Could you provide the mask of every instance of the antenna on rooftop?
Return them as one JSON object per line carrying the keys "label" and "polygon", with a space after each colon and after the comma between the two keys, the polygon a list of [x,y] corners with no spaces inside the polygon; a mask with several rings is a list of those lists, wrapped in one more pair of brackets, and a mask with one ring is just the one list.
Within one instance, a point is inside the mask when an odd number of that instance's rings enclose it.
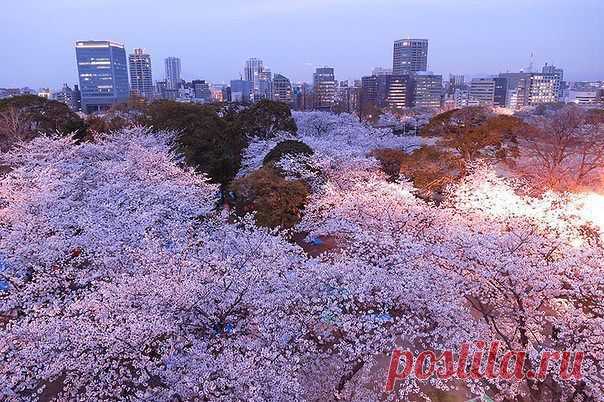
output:
{"label": "antenna on rooftop", "polygon": [[529,64],[527,68],[527,72],[532,73],[534,68],[534,54],[532,51],[530,55],[530,60]]}

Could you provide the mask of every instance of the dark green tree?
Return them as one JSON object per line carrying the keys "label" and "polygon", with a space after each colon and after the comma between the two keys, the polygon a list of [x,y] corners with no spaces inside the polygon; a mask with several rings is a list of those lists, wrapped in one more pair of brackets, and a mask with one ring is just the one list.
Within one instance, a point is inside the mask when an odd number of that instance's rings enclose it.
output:
{"label": "dark green tree", "polygon": [[60,102],[32,95],[22,95],[0,100],[0,113],[7,113],[12,110],[17,112],[22,120],[22,125],[23,129],[33,132],[54,133],[58,132],[64,134],[81,133],[85,128],[84,121],[65,104]]}
{"label": "dark green tree", "polygon": [[287,104],[268,100],[261,100],[239,113],[239,121],[246,134],[251,137],[259,137],[264,139],[271,138],[278,132],[289,132],[293,134],[297,133],[297,126],[291,114],[291,110]]}
{"label": "dark green tree", "polygon": [[283,156],[287,154],[292,155],[311,155],[315,152],[306,144],[300,141],[294,140],[287,140],[281,142],[274,147],[265,157],[263,161],[263,165],[270,165],[275,163],[279,161]]}
{"label": "dark green tree", "polygon": [[213,182],[225,185],[231,181],[241,166],[241,154],[247,143],[246,138],[241,129],[239,122],[226,120],[219,115],[218,108],[211,106],[189,104],[167,101],[159,101],[149,105],[141,119],[141,123],[159,129],[172,130],[177,133],[175,148],[184,155],[187,164],[207,174]]}

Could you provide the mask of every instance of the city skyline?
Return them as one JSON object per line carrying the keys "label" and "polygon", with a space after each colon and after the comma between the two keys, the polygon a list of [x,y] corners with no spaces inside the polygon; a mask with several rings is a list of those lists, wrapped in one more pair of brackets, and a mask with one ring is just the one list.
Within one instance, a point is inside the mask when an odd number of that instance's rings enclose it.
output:
{"label": "city skyline", "polygon": [[[0,87],[59,87],[65,82],[72,84],[78,81],[74,63],[73,42],[80,40],[112,40],[124,44],[129,54],[136,48],[143,48],[152,56],[155,81],[163,76],[163,60],[171,55],[182,59],[182,78],[225,83],[240,76],[243,61],[251,57],[261,58],[276,73],[282,73],[293,82],[311,82],[315,68],[327,65],[336,69],[337,79],[358,79],[378,67],[391,68],[392,42],[409,37],[430,39],[429,71],[444,75],[455,73],[473,77],[519,70],[530,63],[530,54],[534,53],[534,66],[540,66],[547,62],[564,67],[567,80],[600,80],[604,74],[603,45],[596,18],[604,11],[604,5],[592,0],[581,1],[581,6],[538,0],[529,5],[514,0],[496,6],[468,0],[454,5],[435,0],[424,2],[357,1],[351,4],[340,1],[327,1],[331,7],[313,8],[314,0],[301,4],[276,7],[276,1],[263,0],[251,6],[238,1],[228,1],[223,5],[203,5],[204,25],[192,20],[202,6],[190,1],[181,2],[176,14],[169,10],[157,16],[149,28],[137,26],[134,30],[129,20],[135,11],[151,16],[153,9],[140,9],[138,0],[124,4],[110,0],[101,5],[83,5],[71,0],[60,0],[51,4],[9,4],[4,15],[12,17],[2,21],[7,38],[0,46],[4,54],[18,54],[0,66]],[[55,17],[71,20],[62,28],[45,29],[49,26],[36,21],[41,18],[52,21]],[[34,27],[31,33],[23,33],[19,21],[29,21]],[[100,24],[112,11],[119,10],[110,23]],[[38,56],[46,61],[45,69],[36,69]],[[367,31],[355,29],[360,23],[368,27]],[[308,23],[317,28],[309,32]],[[380,23],[367,24],[377,19]],[[472,9],[463,8],[472,3]],[[170,20],[173,25],[165,29]],[[244,20],[246,24],[234,23]]]}

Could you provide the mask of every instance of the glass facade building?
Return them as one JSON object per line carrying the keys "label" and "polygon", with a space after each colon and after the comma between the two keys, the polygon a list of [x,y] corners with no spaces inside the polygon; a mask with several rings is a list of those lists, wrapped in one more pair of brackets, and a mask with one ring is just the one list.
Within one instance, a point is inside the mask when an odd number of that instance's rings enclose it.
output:
{"label": "glass facade building", "polygon": [[129,97],[128,64],[124,45],[109,41],[77,41],[76,46],[76,55],[81,95],[82,112],[90,113],[107,110],[115,103],[126,101]]}
{"label": "glass facade building", "polygon": [[149,54],[145,54],[143,49],[135,49],[133,54],[129,54],[129,65],[131,89],[133,95],[137,95],[145,98],[151,101],[154,97],[154,88],[152,75],[151,58]]}
{"label": "glass facade building", "polygon": [[415,72],[426,71],[427,69],[428,45],[428,39],[402,39],[394,42],[393,55],[393,75],[403,75]]}
{"label": "glass facade building", "polygon": [[314,108],[317,110],[330,111],[333,107],[335,103],[336,91],[336,83],[334,69],[329,67],[324,67],[322,68],[317,68],[313,76],[314,98]]}
{"label": "glass facade building", "polygon": [[180,89],[181,85],[181,62],[180,58],[176,57],[169,57],[165,59],[165,74],[167,89],[172,90],[176,90]]}

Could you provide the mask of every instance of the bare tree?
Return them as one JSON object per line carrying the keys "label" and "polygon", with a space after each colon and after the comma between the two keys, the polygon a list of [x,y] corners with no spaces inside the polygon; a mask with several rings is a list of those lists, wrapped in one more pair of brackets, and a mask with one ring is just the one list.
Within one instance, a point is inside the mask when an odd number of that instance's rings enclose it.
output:
{"label": "bare tree", "polygon": [[604,168],[604,113],[597,111],[586,111],[573,106],[560,109],[550,116],[536,118],[531,128],[524,131],[520,139],[521,143],[522,155],[518,162],[518,169],[524,176],[530,178],[543,189],[570,190],[588,187],[598,183],[600,179],[599,174]]}
{"label": "bare tree", "polygon": [[0,151],[4,152],[11,148],[15,143],[29,139],[29,133],[31,133],[31,122],[22,110],[13,106],[9,106],[0,112]]}

